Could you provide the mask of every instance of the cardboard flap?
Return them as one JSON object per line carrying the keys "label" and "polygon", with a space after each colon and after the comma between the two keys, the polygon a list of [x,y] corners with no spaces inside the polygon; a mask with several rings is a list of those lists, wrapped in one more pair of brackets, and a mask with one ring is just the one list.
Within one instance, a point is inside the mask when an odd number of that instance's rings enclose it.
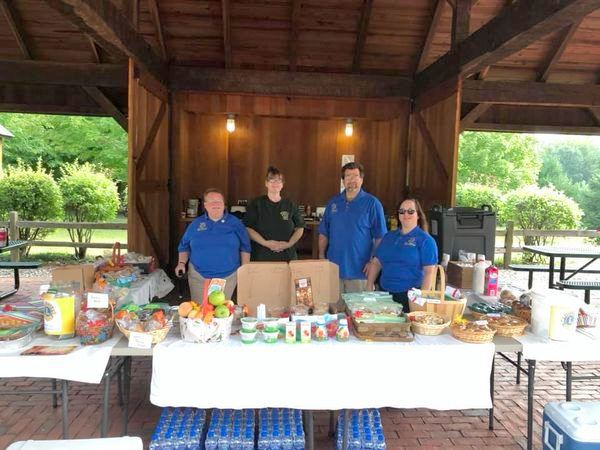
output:
{"label": "cardboard flap", "polygon": [[257,305],[264,304],[268,307],[284,307],[288,308],[290,305],[290,268],[287,262],[253,262],[242,265],[237,271],[237,302],[241,305],[246,304],[249,308],[251,315],[255,315]]}
{"label": "cardboard flap", "polygon": [[311,282],[313,301],[315,303],[334,303],[338,301],[340,297],[339,284],[339,268],[336,264],[324,259],[316,259],[314,260],[300,260],[290,261],[289,266],[291,272],[290,285],[291,298],[295,300],[294,281],[301,278],[310,278]]}
{"label": "cardboard flap", "polygon": [[82,290],[87,290],[92,289],[95,278],[94,264],[81,264],[79,265],[68,265],[54,268],[52,271],[52,282],[77,282]]}

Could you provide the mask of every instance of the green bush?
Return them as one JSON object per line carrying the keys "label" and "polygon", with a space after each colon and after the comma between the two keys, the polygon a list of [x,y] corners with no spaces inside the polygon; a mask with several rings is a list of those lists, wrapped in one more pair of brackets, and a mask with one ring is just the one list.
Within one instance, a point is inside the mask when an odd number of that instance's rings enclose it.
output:
{"label": "green bush", "polygon": [[[82,164],[77,161],[73,163],[66,163],[61,166],[61,177],[59,184],[64,200],[64,210],[66,220],[76,222],[103,222],[115,219],[120,202],[116,184],[113,180],[109,178],[103,170],[89,163]],[[68,229],[72,242],[89,243],[94,231],[90,229]],[[76,258],[85,258],[86,249],[78,246],[75,250]]]}
{"label": "green bush", "polygon": [[483,205],[490,205],[494,211],[498,212],[502,206],[502,195],[498,188],[471,183],[466,183],[462,184],[458,184],[456,194],[456,205],[460,206],[480,208]]}
{"label": "green bush", "polygon": [[[516,229],[541,230],[576,229],[581,225],[582,212],[578,204],[561,192],[557,191],[551,187],[540,188],[536,186],[529,186],[506,194],[504,198],[504,206],[501,211],[502,221],[513,220]],[[523,241],[527,245],[547,245],[553,242],[554,237],[536,236],[526,236]]]}
{"label": "green bush", "polygon": [[[0,176],[0,214],[4,221],[8,219],[9,212],[16,211],[19,216],[19,220],[42,221],[53,221],[62,219],[63,199],[59,188],[55,180],[41,165],[40,159],[35,168],[25,165],[22,161],[18,161],[17,165],[7,167],[4,176]],[[19,239],[28,240],[39,240],[48,234],[53,230],[38,228],[19,228]],[[29,253],[29,247],[24,252]]]}

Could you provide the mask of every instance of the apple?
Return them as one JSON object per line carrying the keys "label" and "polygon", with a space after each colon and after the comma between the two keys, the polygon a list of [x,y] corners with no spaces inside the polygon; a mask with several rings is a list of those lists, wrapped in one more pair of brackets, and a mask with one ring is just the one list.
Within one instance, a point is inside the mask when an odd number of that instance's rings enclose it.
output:
{"label": "apple", "polygon": [[230,313],[229,309],[224,305],[220,305],[215,308],[214,316],[217,318],[225,318],[229,317]]}
{"label": "apple", "polygon": [[216,291],[210,294],[208,299],[211,304],[215,306],[219,306],[224,304],[226,301],[225,294],[221,291]]}

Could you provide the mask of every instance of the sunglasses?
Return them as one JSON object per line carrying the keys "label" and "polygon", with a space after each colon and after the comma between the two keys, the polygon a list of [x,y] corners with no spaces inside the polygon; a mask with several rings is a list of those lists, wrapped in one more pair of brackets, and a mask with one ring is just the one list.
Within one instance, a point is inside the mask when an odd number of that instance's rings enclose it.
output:
{"label": "sunglasses", "polygon": [[406,213],[410,215],[411,215],[415,214],[416,210],[412,209],[405,209],[401,208],[398,210],[398,214],[401,215]]}

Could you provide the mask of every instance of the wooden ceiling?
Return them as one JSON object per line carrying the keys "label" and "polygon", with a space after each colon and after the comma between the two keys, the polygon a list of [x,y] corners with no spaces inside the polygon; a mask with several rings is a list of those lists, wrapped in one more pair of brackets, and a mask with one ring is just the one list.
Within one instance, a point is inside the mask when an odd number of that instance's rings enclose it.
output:
{"label": "wooden ceiling", "polygon": [[[411,84],[416,93],[447,78],[453,71],[482,83],[489,81],[595,85],[600,77],[600,2],[592,0],[170,0],[0,0],[0,110],[38,110],[65,112],[92,114],[114,114],[109,104],[124,114],[126,105],[126,67],[128,55],[153,73],[155,77],[177,89],[223,89],[224,78],[230,81],[228,89],[255,84],[266,77],[279,83],[290,73],[298,75],[289,79],[310,87],[293,89],[289,94],[309,94],[318,83],[345,83],[352,82],[386,86],[377,96],[389,93],[406,96]],[[478,102],[465,100],[464,111],[472,125],[485,114],[498,118],[508,115],[491,114],[490,106],[473,111]],[[337,90],[335,95],[369,96],[366,90]],[[588,114],[589,126],[600,125],[594,114]],[[107,83],[107,71],[121,71],[124,75],[116,75]],[[246,74],[236,86],[231,74]],[[268,71],[268,75],[248,75],[257,70]],[[78,93],[76,86],[86,86],[84,94]],[[118,29],[106,32],[106,28],[116,24]],[[327,89],[321,89],[316,95],[327,95]],[[600,106],[589,102],[580,108]],[[41,99],[35,92],[48,91]],[[97,12],[109,15],[98,20]]]}

